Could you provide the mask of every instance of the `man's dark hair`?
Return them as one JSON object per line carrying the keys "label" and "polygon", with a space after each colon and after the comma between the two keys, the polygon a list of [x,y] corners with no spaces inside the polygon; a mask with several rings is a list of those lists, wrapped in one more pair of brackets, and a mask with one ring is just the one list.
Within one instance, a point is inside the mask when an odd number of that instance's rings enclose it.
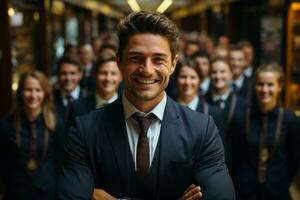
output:
{"label": "man's dark hair", "polygon": [[142,11],[138,12],[134,12],[130,14],[118,24],[118,34],[119,42],[117,54],[121,58],[124,49],[130,37],[135,34],[142,33],[148,33],[160,35],[168,39],[169,44],[172,55],[172,59],[174,58],[178,50],[178,43],[179,33],[177,28],[175,24],[164,15],[160,13],[156,12],[150,12]]}
{"label": "man's dark hair", "polygon": [[95,69],[95,73],[97,73],[99,69],[102,65],[102,64],[110,61],[115,61],[116,63],[116,55],[112,53],[102,52],[104,53],[99,54],[99,55],[96,62]]}
{"label": "man's dark hair", "polygon": [[194,59],[199,57],[203,58],[207,58],[209,62],[211,60],[210,55],[207,51],[201,50],[199,50],[196,52],[191,56],[193,60]]}
{"label": "man's dark hair", "polygon": [[77,57],[70,54],[67,54],[63,56],[57,61],[57,74],[61,73],[60,72],[60,69],[62,65],[62,64],[66,63],[75,65],[79,70],[80,71],[81,71],[80,62],[78,58]]}
{"label": "man's dark hair", "polygon": [[111,49],[115,51],[117,50],[117,47],[114,45],[109,43],[105,43],[100,47],[99,52],[100,54],[102,50],[107,48]]}

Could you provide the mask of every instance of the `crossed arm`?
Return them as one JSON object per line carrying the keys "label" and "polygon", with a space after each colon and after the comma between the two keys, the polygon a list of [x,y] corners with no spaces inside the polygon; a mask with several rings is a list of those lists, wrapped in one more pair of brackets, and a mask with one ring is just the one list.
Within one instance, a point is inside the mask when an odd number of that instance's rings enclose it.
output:
{"label": "crossed arm", "polygon": [[[201,190],[200,186],[196,186],[193,184],[191,184],[186,190],[183,194],[181,198],[178,200],[197,200],[201,198],[202,196]],[[108,193],[105,191],[101,189],[94,189],[93,198],[93,200],[116,200],[118,199],[112,196]]]}

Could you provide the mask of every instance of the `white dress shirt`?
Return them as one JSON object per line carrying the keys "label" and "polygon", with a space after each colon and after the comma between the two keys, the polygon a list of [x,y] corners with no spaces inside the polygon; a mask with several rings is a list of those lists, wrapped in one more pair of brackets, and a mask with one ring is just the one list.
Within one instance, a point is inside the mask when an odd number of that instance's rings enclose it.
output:
{"label": "white dress shirt", "polygon": [[251,78],[253,73],[253,68],[254,67],[250,66],[244,70],[244,75],[249,78]]}
{"label": "white dress shirt", "polygon": [[189,103],[187,104],[187,108],[188,107],[193,110],[196,110],[199,103],[199,97],[197,94],[194,99]]}
{"label": "white dress shirt", "polygon": [[135,169],[137,169],[137,146],[140,129],[138,123],[131,117],[134,113],[138,112],[138,114],[145,117],[151,114],[151,113],[155,115],[156,116],[152,121],[150,125],[148,130],[147,137],[149,142],[150,162],[150,166],[151,166],[160,134],[161,126],[162,121],[164,112],[166,106],[167,98],[165,92],[163,98],[158,105],[155,106],[150,112],[146,113],[144,113],[140,111],[130,102],[128,100],[123,93],[122,97],[122,101],[123,105],[125,118],[126,128],[128,139],[129,145],[131,152],[133,160],[134,158]]}
{"label": "white dress shirt", "polygon": [[[79,98],[80,92],[80,87],[78,84],[75,89],[71,92],[70,96],[72,97],[72,101],[77,100]],[[67,95],[65,92],[61,91],[63,104],[64,106],[68,106],[68,102]]]}
{"label": "white dress shirt", "polygon": [[242,86],[245,80],[245,76],[243,75],[242,75],[237,79],[232,81],[232,84],[235,84],[238,90],[239,89],[242,87]]}
{"label": "white dress shirt", "polygon": [[118,98],[118,94],[116,92],[113,97],[108,100],[106,100],[99,96],[97,92],[95,95],[96,101],[96,108],[100,108],[104,106],[103,105],[112,103],[113,102]]}
{"label": "white dress shirt", "polygon": [[206,78],[200,85],[201,92],[202,94],[206,94],[208,92],[210,84],[210,78]]}
{"label": "white dress shirt", "polygon": [[219,101],[220,99],[221,101],[221,106],[220,104],[221,109],[224,109],[226,105],[226,101],[230,95],[231,91],[232,90],[228,89],[227,92],[222,95],[215,95],[212,97],[212,101],[215,102]]}

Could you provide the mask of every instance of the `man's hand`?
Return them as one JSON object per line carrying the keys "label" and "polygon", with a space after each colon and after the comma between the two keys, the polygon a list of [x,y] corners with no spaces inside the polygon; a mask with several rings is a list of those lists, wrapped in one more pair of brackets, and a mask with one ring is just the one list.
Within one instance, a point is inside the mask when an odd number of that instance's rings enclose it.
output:
{"label": "man's hand", "polygon": [[196,186],[193,184],[191,184],[185,191],[183,194],[183,196],[178,200],[197,200],[201,199],[202,195],[200,186]]}
{"label": "man's hand", "polygon": [[95,187],[93,195],[93,200],[117,200],[116,198],[112,196],[108,193],[105,191],[101,189],[96,189]]}

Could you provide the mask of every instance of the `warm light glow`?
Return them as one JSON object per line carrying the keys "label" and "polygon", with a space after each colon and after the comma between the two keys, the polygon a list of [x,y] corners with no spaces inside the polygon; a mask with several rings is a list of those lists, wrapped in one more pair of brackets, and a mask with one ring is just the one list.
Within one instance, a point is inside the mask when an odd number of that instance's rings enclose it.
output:
{"label": "warm light glow", "polygon": [[36,22],[40,20],[39,19],[40,17],[38,12],[34,12],[34,13],[33,17]]}
{"label": "warm light glow", "polygon": [[291,9],[294,10],[300,10],[300,3],[292,3],[291,5]]}
{"label": "warm light glow", "polygon": [[133,11],[140,11],[141,9],[139,5],[136,0],[128,0],[128,3],[130,7]]}
{"label": "warm light glow", "polygon": [[13,91],[16,91],[18,88],[18,83],[13,83],[12,86],[11,86]]}
{"label": "warm light glow", "polygon": [[162,13],[166,11],[167,9],[173,2],[172,0],[164,0],[159,6],[156,10],[158,12]]}
{"label": "warm light glow", "polygon": [[11,18],[15,13],[15,12],[14,8],[8,8],[8,14]]}

